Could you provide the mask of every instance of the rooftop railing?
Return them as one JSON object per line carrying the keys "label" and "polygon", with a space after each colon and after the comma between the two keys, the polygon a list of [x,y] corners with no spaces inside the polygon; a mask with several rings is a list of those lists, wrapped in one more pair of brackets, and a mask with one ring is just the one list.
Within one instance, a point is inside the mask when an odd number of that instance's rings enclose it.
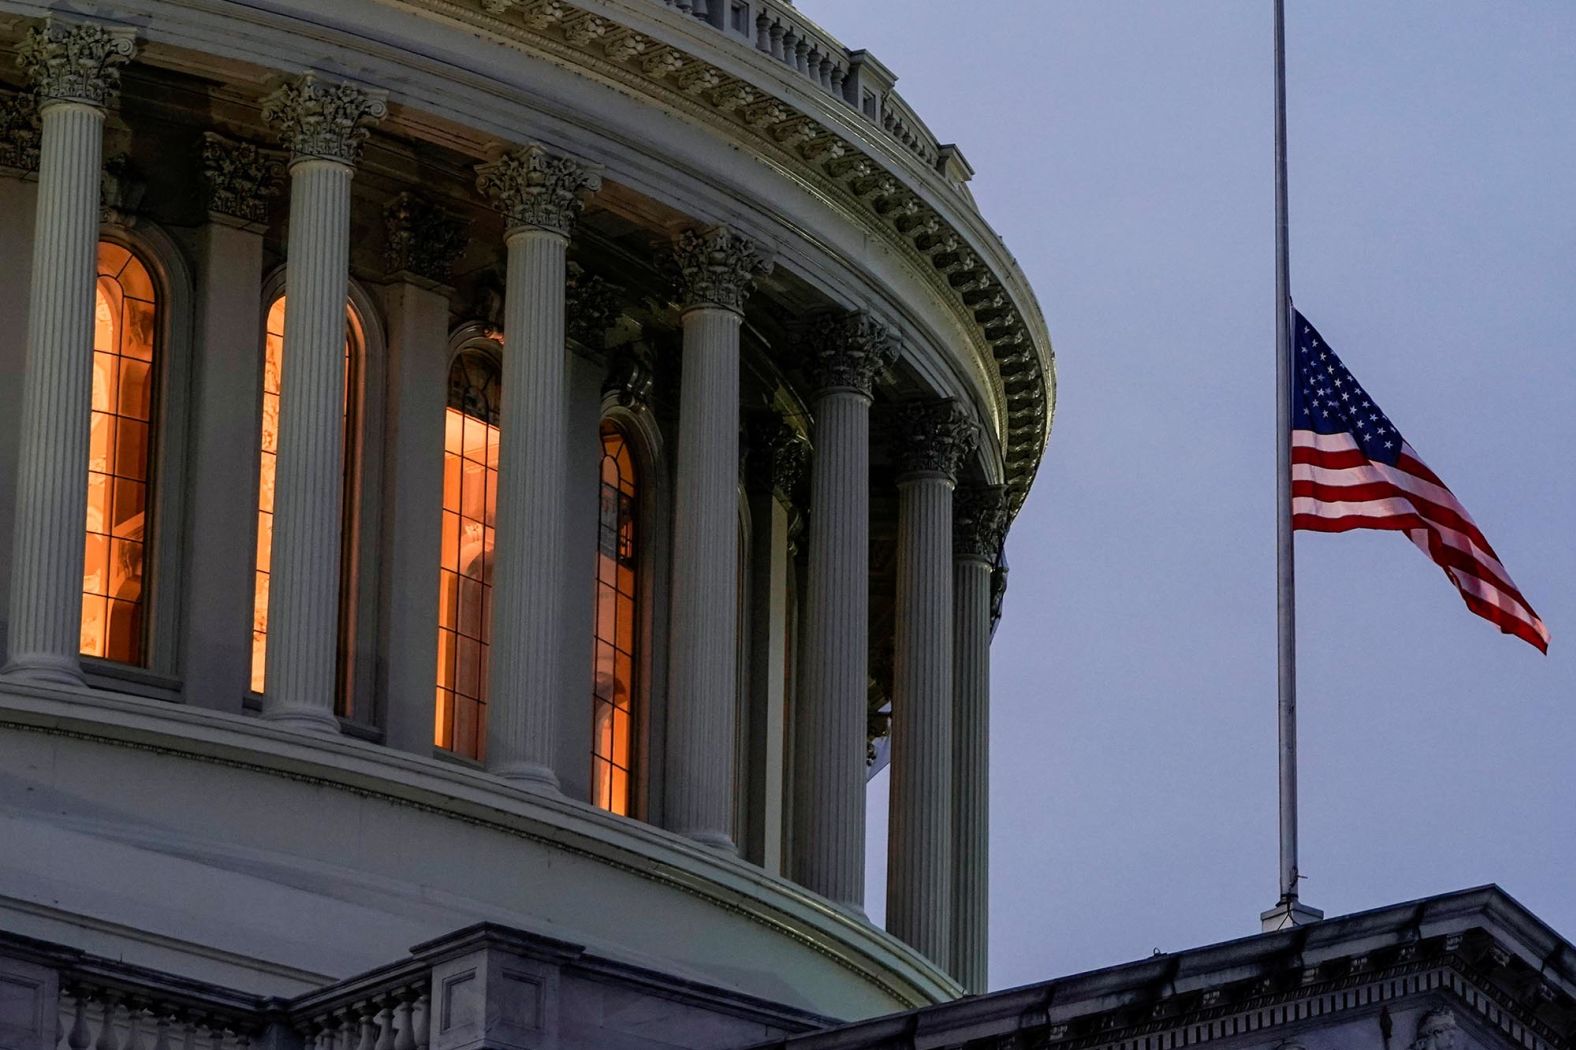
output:
{"label": "rooftop railing", "polygon": [[894,90],[895,76],[865,50],[849,50],[797,10],[790,0],[650,0],[689,15],[781,63],[815,87],[863,116],[890,140],[957,185],[969,180],[967,165],[951,162],[956,148],[942,145]]}

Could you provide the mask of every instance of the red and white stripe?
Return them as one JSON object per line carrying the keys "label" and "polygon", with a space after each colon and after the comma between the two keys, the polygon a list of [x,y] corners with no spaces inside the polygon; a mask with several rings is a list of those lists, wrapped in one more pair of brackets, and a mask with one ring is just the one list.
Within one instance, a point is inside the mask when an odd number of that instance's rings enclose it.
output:
{"label": "red and white stripe", "polygon": [[1323,434],[1297,428],[1292,434],[1292,509],[1294,529],[1325,532],[1371,529],[1403,532],[1446,572],[1472,611],[1546,653],[1550,633],[1516,587],[1498,557],[1463,506],[1405,442],[1396,467],[1369,459],[1350,434]]}

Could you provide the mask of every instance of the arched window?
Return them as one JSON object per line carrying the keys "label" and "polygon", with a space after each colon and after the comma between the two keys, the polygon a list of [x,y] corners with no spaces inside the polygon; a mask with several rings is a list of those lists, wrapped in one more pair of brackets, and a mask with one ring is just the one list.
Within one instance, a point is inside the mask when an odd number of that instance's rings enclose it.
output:
{"label": "arched window", "polygon": [[153,445],[157,300],[149,270],[129,249],[109,242],[98,243],[89,463],[80,652],[126,664],[145,664],[144,589],[152,477],[150,451]]}
{"label": "arched window", "polygon": [[445,429],[442,534],[438,623],[438,662],[434,733],[435,745],[480,761],[484,755],[499,445],[500,374],[494,358],[486,350],[462,350],[451,363]]}
{"label": "arched window", "polygon": [[[269,611],[269,589],[283,361],[286,299],[282,294],[270,305],[265,326],[264,357],[255,557],[254,610],[251,650],[251,689],[258,694],[264,692]],[[347,330],[345,352],[344,428],[342,442],[342,467],[344,474],[343,518],[348,522],[353,500],[350,484],[353,472],[355,334],[359,329],[359,320],[353,308],[347,305]],[[341,615],[343,619],[343,585],[342,581]],[[343,541],[348,546],[348,528]]]}
{"label": "arched window", "polygon": [[604,421],[601,428],[600,498],[593,681],[592,803],[615,813],[628,815],[632,810],[635,730],[638,697],[636,646],[639,624],[639,538],[637,533],[639,489],[633,451],[625,433],[612,421]]}

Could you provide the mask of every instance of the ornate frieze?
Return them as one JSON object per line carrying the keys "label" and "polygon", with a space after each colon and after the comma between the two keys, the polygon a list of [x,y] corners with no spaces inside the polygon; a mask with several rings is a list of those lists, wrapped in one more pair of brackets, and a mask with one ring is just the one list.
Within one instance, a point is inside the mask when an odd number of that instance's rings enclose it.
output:
{"label": "ornate frieze", "polygon": [[212,131],[203,135],[202,158],[203,172],[208,191],[208,212],[248,223],[267,224],[269,201],[279,193],[279,181],[283,166],[278,154],[252,143],[229,139]]}
{"label": "ornate frieze", "polygon": [[962,485],[957,488],[954,495],[954,553],[956,557],[976,560],[994,564],[1003,544],[1009,521],[1006,488],[998,485]]}
{"label": "ornate frieze", "polygon": [[734,233],[726,226],[715,226],[701,231],[687,230],[680,235],[666,260],[679,302],[685,308],[712,307],[742,312],[744,302],[753,291],[756,279],[771,273],[772,265],[752,242]]}
{"label": "ornate frieze", "polygon": [[292,155],[292,160],[325,159],[353,166],[358,163],[362,149],[372,130],[387,114],[386,92],[357,86],[348,82],[329,84],[308,73],[281,85],[263,101],[262,114],[265,121],[273,126]]}
{"label": "ornate frieze", "polygon": [[425,198],[408,192],[397,195],[384,209],[386,242],[383,256],[389,274],[406,273],[437,284],[444,284],[450,279],[453,265],[466,248],[468,223],[441,210]]}
{"label": "ornate frieze", "polygon": [[106,109],[114,103],[119,87],[120,67],[130,61],[135,51],[135,30],[121,27],[111,28],[93,23],[66,23],[51,19],[30,29],[17,51],[17,63],[29,76],[36,90],[41,107],[53,102],[76,102]]}
{"label": "ornate frieze", "polygon": [[600,169],[551,152],[536,144],[529,144],[504,154],[493,161],[478,167],[478,189],[505,218],[511,229],[542,229],[568,236],[574,221],[584,206],[583,194],[596,191],[601,185]]}
{"label": "ornate frieze", "polygon": [[896,332],[863,310],[848,313],[827,315],[814,322],[809,337],[809,357],[806,366],[816,390],[849,389],[869,397],[876,377],[897,359],[901,343]]}
{"label": "ornate frieze", "polygon": [[36,172],[39,161],[40,130],[35,95],[30,91],[0,92],[0,169],[9,169],[25,173]]}
{"label": "ornate frieze", "polygon": [[752,489],[768,489],[781,503],[791,503],[793,494],[809,463],[811,447],[797,430],[775,414],[765,413],[748,420],[745,430],[745,444],[747,459],[747,475]]}
{"label": "ornate frieze", "polygon": [[893,415],[891,431],[892,450],[901,475],[922,474],[939,474],[954,479],[965,458],[977,445],[980,427],[958,401],[949,398],[903,404]]}
{"label": "ornate frieze", "polygon": [[576,263],[569,263],[567,267],[566,294],[566,330],[570,337],[589,349],[600,350],[604,348],[607,333],[618,321],[624,289],[607,281],[598,275],[589,273]]}

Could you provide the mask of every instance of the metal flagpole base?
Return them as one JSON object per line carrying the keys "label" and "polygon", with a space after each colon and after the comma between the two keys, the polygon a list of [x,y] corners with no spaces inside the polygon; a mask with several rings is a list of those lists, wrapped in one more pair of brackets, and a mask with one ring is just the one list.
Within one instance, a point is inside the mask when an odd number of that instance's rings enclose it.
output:
{"label": "metal flagpole base", "polygon": [[1294,927],[1308,925],[1322,920],[1325,916],[1322,911],[1306,905],[1295,899],[1289,900],[1284,899],[1273,908],[1261,913],[1261,930],[1266,933]]}

